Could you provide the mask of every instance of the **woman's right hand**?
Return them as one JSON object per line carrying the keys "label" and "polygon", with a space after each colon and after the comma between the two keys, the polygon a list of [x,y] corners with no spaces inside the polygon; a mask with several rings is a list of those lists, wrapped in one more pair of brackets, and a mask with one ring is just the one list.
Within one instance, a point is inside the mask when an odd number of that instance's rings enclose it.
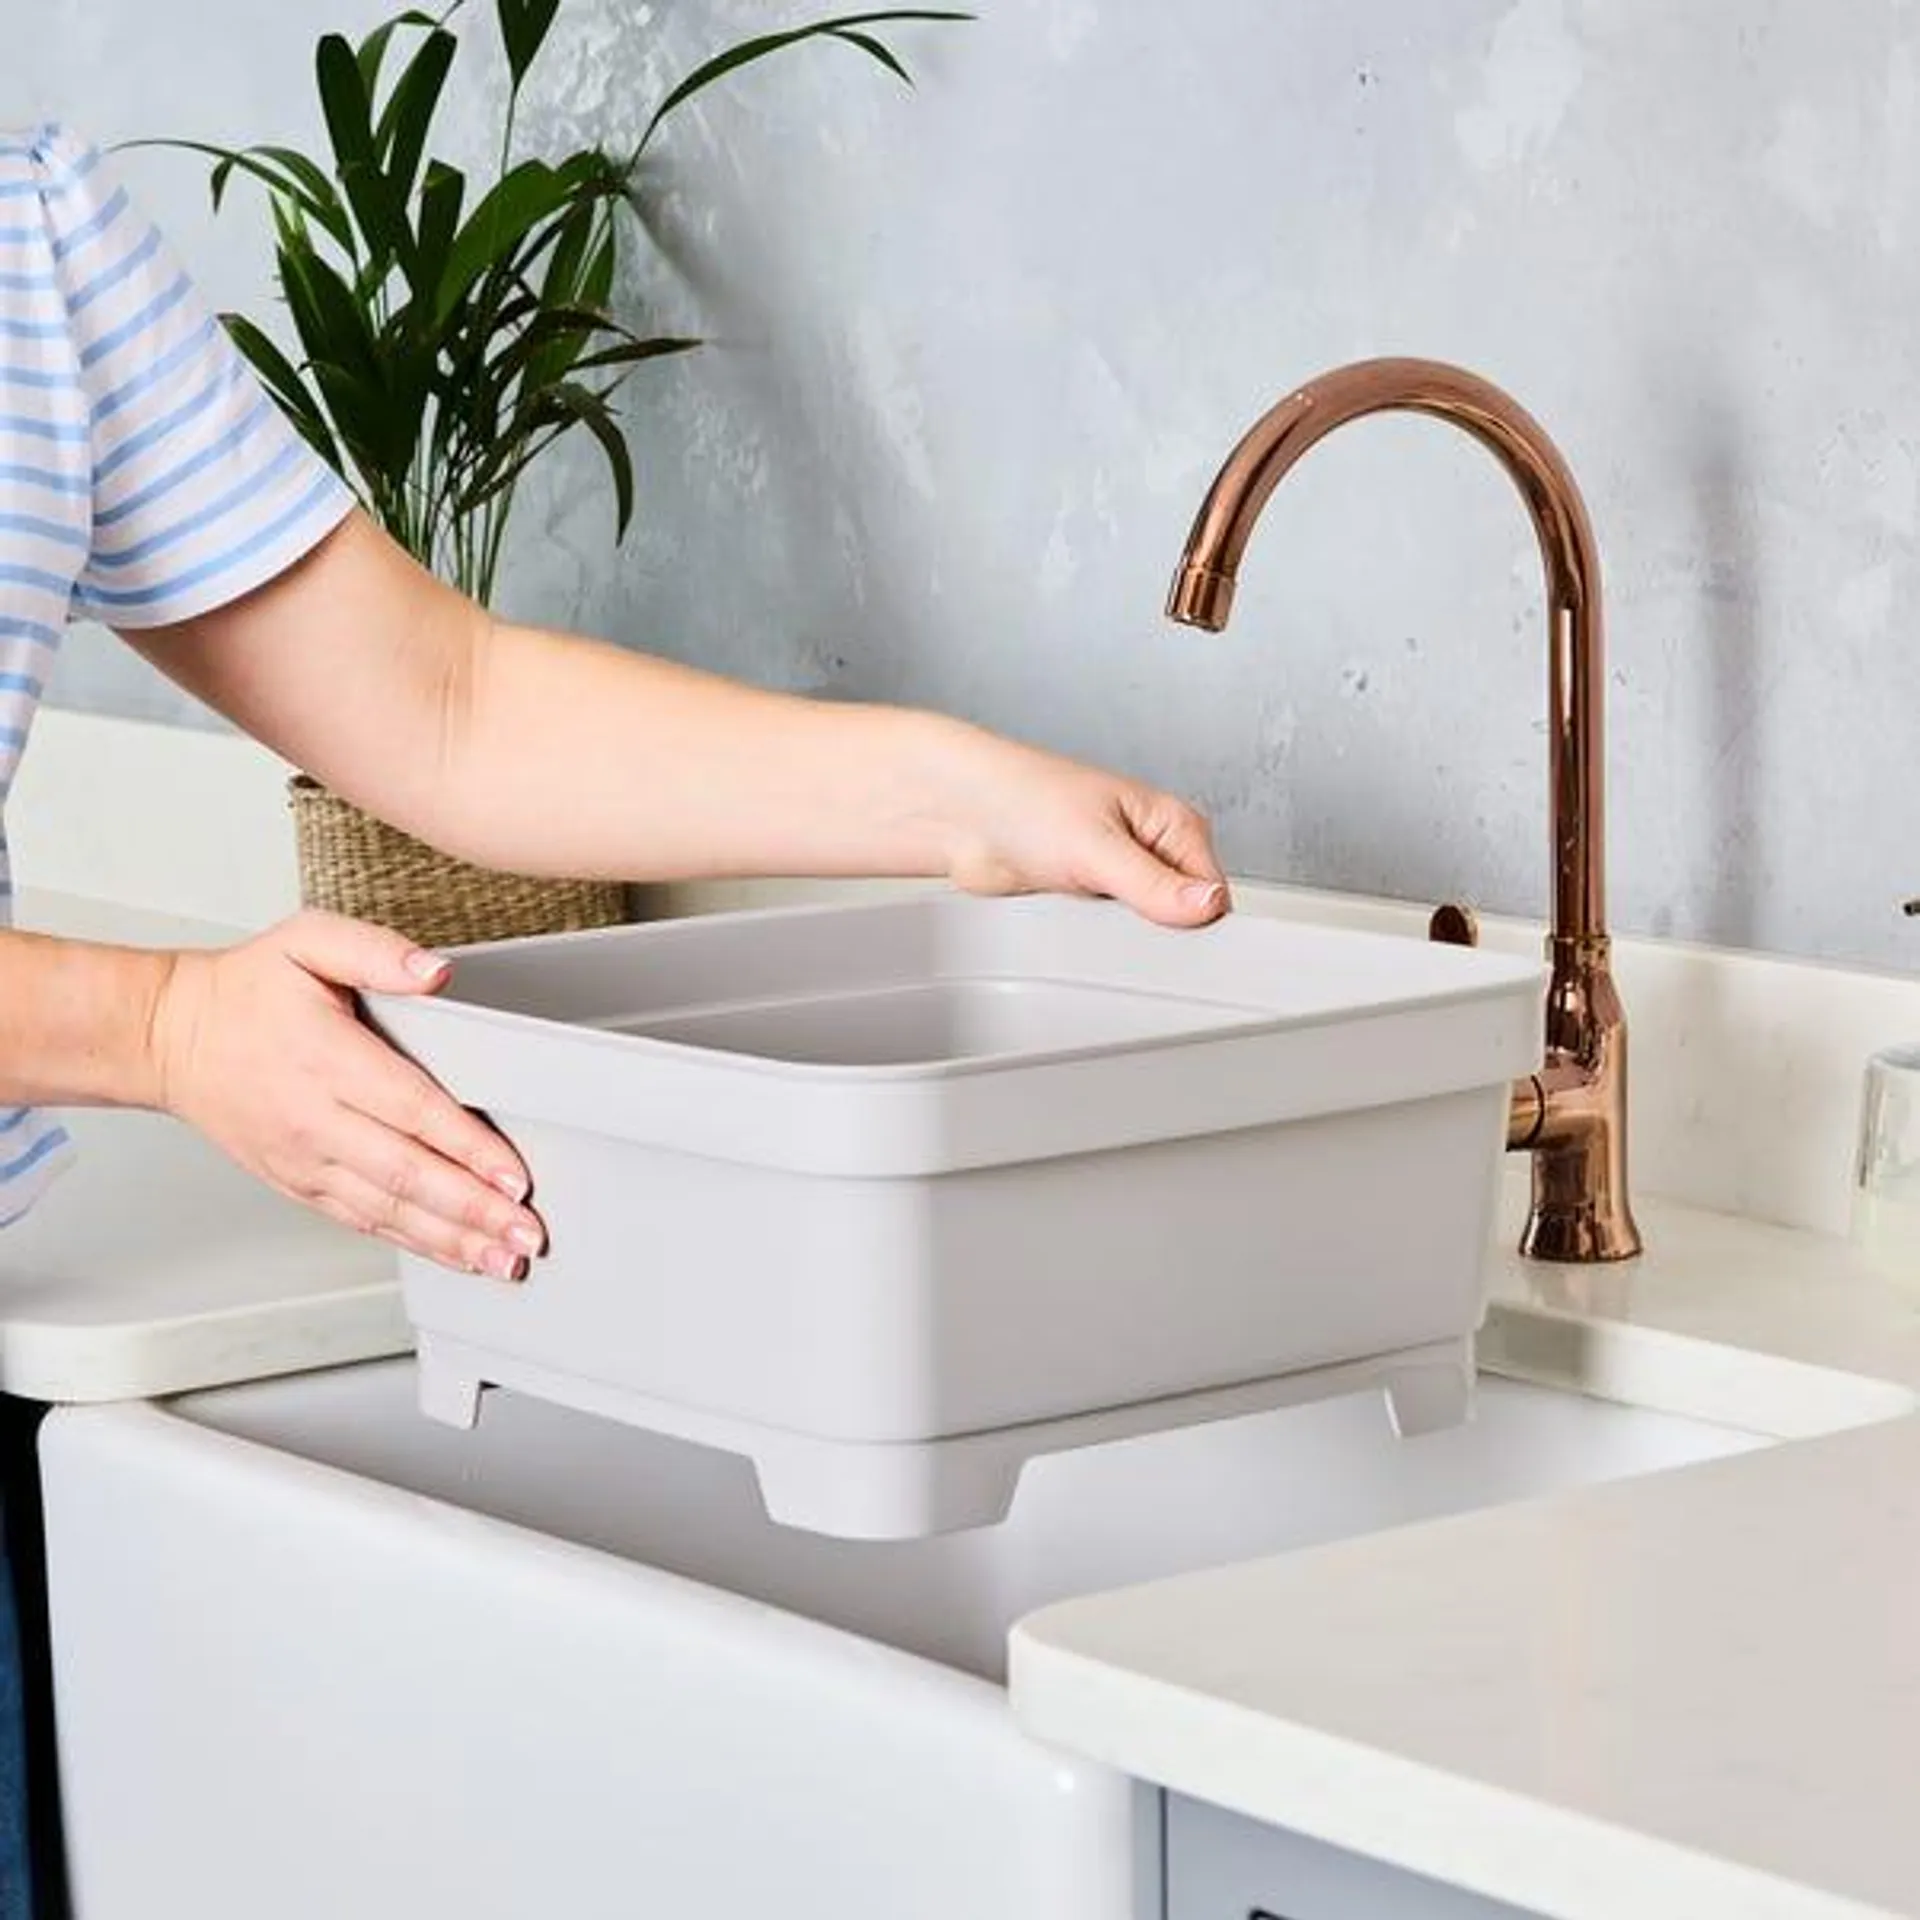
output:
{"label": "woman's right hand", "polygon": [[543,1225],[525,1205],[529,1175],[509,1144],[359,1021],[353,991],[430,995],[448,979],[448,962],[388,930],[324,914],[305,912],[236,948],[176,955],[157,1003],[152,1037],[162,1106],[212,1140],[249,1173],[340,1222],[445,1265],[506,1279],[519,1278],[544,1244]]}

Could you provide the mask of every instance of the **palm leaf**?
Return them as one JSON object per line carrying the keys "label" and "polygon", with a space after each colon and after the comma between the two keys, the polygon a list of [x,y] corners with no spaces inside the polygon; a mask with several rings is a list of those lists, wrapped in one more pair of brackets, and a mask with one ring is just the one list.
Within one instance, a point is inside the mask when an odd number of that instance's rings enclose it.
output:
{"label": "palm leaf", "polygon": [[322,411],[301,376],[271,339],[255,324],[240,314],[228,312],[219,316],[236,345],[262,379],[288,418],[312,447],[335,471],[344,471],[340,449]]}
{"label": "palm leaf", "polygon": [[[251,156],[278,166],[299,185],[306,198],[309,211],[322,221],[323,229],[336,239],[342,238],[334,226],[345,222],[346,212],[333,183],[317,164],[297,150],[277,145],[257,145],[248,150]],[[351,231],[348,227],[343,243],[351,250]]]}
{"label": "palm leaf", "polygon": [[372,328],[350,288],[297,232],[280,249],[278,259],[281,287],[315,382],[325,399],[335,432],[371,480],[387,478],[388,462],[380,451],[389,410]]}
{"label": "palm leaf", "polygon": [[346,449],[370,498],[384,506],[404,483],[404,471],[396,474],[380,441],[378,422],[384,410],[380,393],[361,374],[328,361],[316,360],[309,362],[310,373],[319,388],[341,442]]}
{"label": "palm leaf", "polygon": [[[364,87],[370,98],[376,93],[387,47],[394,33],[403,27],[433,30],[442,23],[419,9],[409,9],[381,23],[363,38],[355,52]],[[447,10],[448,15],[457,10],[460,0],[454,0]]]}
{"label": "palm leaf", "polygon": [[616,366],[626,368],[647,360],[678,355],[701,347],[705,343],[697,337],[663,336],[650,339],[629,340],[585,354],[573,363],[571,371],[578,373]]}
{"label": "palm leaf", "polygon": [[511,86],[516,92],[545,39],[557,11],[558,0],[496,0],[497,19],[509,66]]}
{"label": "palm leaf", "polygon": [[359,66],[344,35],[327,34],[316,49],[316,76],[340,180],[357,222],[368,243],[366,290],[377,295],[388,263],[412,259],[413,237],[402,196],[382,169],[375,152],[370,102]]}
{"label": "palm leaf", "polygon": [[373,130],[374,157],[385,167],[394,193],[403,207],[411,199],[430,127],[457,48],[456,36],[437,28],[428,35],[409,62],[382,111]]}
{"label": "palm leaf", "polygon": [[351,251],[355,242],[350,218],[328,179],[309,159],[280,148],[237,149],[193,140],[175,139],[144,139],[122,143],[115,151],[155,148],[192,152],[213,158],[217,163],[208,177],[213,210],[219,213],[231,175],[237,170],[262,182],[275,194],[295,202],[344,249]]}
{"label": "palm leaf", "polygon": [[614,230],[609,222],[603,230],[585,264],[581,277],[580,296],[585,305],[604,308],[611,302],[613,282],[616,269],[616,242]]}
{"label": "palm leaf", "polygon": [[448,255],[458,228],[466,185],[463,173],[434,159],[428,162],[421,190],[413,268],[409,279],[416,297],[430,312],[445,274]]}
{"label": "palm leaf", "polygon": [[867,26],[919,22],[972,20],[973,14],[946,10],[896,9],[841,16],[792,29],[751,37],[703,63],[670,91],[649,119],[635,150],[635,159],[646,150],[659,126],[680,106],[717,81],[746,66],[781,51],[817,39],[836,39],[872,54],[903,79],[909,78],[899,62],[869,36],[857,31]]}
{"label": "palm leaf", "polygon": [[910,73],[891,49],[875,37],[856,30],[843,28],[834,31],[830,36],[863,51],[897,77],[901,82],[909,87],[913,85]]}
{"label": "palm leaf", "polygon": [[616,541],[624,537],[635,505],[631,455],[604,393],[567,381],[538,393],[527,410],[520,450],[498,471],[477,480],[457,503],[461,512],[475,512],[513,488],[528,466],[574,425],[585,426],[599,444],[616,491]]}
{"label": "palm leaf", "polygon": [[526,160],[511,169],[489,190],[467,218],[451,244],[436,294],[435,318],[444,324],[477,279],[518,246],[532,228],[565,205],[573,189],[557,171],[540,160]]}

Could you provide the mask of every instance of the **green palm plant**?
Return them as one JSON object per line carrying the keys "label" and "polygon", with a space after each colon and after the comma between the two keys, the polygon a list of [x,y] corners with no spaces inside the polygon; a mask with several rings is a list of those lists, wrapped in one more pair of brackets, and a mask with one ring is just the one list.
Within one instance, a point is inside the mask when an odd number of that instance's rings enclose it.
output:
{"label": "green palm plant", "polygon": [[635,506],[632,460],[613,404],[616,390],[641,362],[690,351],[697,339],[634,332],[611,309],[625,231],[637,227],[637,171],[664,123],[708,86],[767,56],[817,40],[851,47],[910,84],[905,65],[875,30],[895,23],[969,19],[952,10],[900,9],[856,13],[752,37],[702,63],[665,94],[630,152],[591,147],[559,160],[514,157],[515,120],[524,84],[558,14],[559,0],[494,0],[509,80],[495,175],[471,205],[466,174],[427,150],[457,48],[456,1],[437,16],[409,9],[379,25],[356,45],[332,32],[317,43],[315,72],[331,152],[325,162],[280,144],[234,149],[185,139],[143,142],[206,154],[216,212],[236,172],[265,185],[274,219],[276,276],[298,346],[285,351],[260,324],[236,312],[221,318],[296,430],[349,482],[366,508],[414,557],[489,604],[518,487],[533,462],[577,428],[598,442],[614,493],[616,540],[624,536]]}

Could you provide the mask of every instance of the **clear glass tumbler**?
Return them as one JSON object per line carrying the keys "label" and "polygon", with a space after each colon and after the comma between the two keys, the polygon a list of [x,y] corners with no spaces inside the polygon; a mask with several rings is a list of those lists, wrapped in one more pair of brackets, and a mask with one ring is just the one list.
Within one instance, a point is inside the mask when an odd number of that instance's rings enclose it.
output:
{"label": "clear glass tumbler", "polygon": [[1852,1216],[1852,1237],[1886,1274],[1920,1295],[1920,1044],[1888,1048],[1870,1057],[1866,1070],[1856,1163]]}

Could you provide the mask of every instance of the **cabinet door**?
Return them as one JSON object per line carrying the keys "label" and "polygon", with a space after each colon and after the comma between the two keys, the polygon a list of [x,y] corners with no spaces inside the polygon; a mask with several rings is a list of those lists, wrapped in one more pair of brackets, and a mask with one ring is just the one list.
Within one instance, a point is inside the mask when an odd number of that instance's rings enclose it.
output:
{"label": "cabinet door", "polygon": [[1167,1920],[1533,1920],[1520,1910],[1198,1802],[1169,1795],[1166,1819]]}

